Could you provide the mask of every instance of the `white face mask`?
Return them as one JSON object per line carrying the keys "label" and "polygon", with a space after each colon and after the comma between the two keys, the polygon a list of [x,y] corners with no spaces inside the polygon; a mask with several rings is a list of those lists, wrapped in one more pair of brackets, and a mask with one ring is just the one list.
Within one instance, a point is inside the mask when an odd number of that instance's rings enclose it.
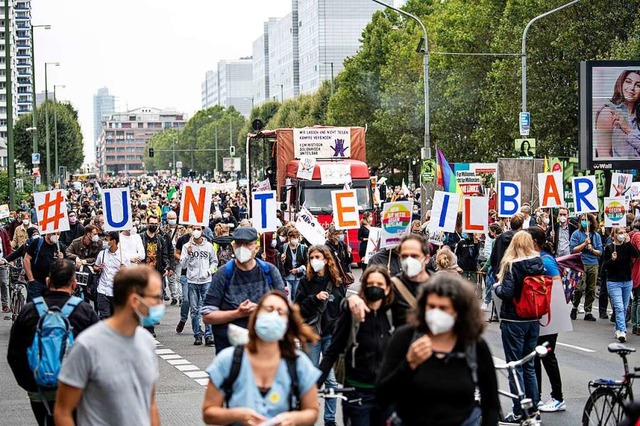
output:
{"label": "white face mask", "polygon": [[423,263],[419,260],[411,257],[409,257],[401,262],[402,269],[404,273],[407,277],[412,278],[418,276],[424,269]]}
{"label": "white face mask", "polygon": [[277,247],[277,239],[276,241],[275,239],[271,241],[271,247],[273,248]]}
{"label": "white face mask", "polygon": [[234,250],[234,253],[237,260],[241,263],[245,263],[251,260],[252,258],[252,254],[251,250],[244,246],[240,246]]}
{"label": "white face mask", "polygon": [[325,268],[326,262],[326,261],[319,259],[310,259],[310,264],[312,268],[316,273],[319,272]]}
{"label": "white face mask", "polygon": [[94,242],[98,242],[100,239],[101,238],[97,235],[93,235],[91,238],[91,241]]}
{"label": "white face mask", "polygon": [[435,335],[446,333],[452,330],[455,324],[455,318],[454,316],[439,309],[428,309],[425,314],[425,320],[428,327],[432,334]]}
{"label": "white face mask", "polygon": [[549,218],[544,218],[543,221],[544,224],[549,224],[550,220]]}
{"label": "white face mask", "polygon": [[194,230],[192,233],[194,239],[199,239],[202,235],[202,231],[200,230]]}
{"label": "white face mask", "polygon": [[28,219],[24,219],[23,221],[22,219],[22,224],[25,226],[29,225],[30,221]]}
{"label": "white face mask", "polygon": [[50,235],[50,239],[51,243],[56,244],[58,241],[58,236],[56,235],[52,235],[51,237]]}
{"label": "white face mask", "polygon": [[563,224],[567,222],[567,217],[565,216],[560,216],[559,218],[559,222]]}
{"label": "white face mask", "polygon": [[619,234],[616,236],[618,241],[620,242],[624,242],[625,240],[625,235],[623,234]]}

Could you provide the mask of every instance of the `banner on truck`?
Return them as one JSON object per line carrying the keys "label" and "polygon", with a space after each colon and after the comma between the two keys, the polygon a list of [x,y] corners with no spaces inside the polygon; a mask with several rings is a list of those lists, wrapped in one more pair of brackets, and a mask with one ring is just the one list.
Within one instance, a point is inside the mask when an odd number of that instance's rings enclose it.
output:
{"label": "banner on truck", "polygon": [[299,128],[293,129],[294,149],[295,158],[299,159],[303,156],[308,156],[318,159],[341,158],[351,158],[351,135],[349,127],[325,127],[327,128],[316,127],[312,128]]}

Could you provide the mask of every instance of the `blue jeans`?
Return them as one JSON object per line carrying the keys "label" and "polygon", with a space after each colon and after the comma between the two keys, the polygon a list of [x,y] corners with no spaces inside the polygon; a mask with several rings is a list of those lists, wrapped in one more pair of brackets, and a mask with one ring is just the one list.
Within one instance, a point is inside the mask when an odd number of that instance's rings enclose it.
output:
{"label": "blue jeans", "polygon": [[[318,367],[320,362],[321,353],[325,352],[329,347],[331,342],[331,335],[321,337],[320,341],[315,344],[308,346],[308,355],[315,366]],[[335,421],[336,405],[336,399],[332,398],[325,399],[324,412],[324,422],[331,422]],[[338,386],[333,369],[332,369],[329,374],[325,382],[324,381],[325,388],[337,388]]]}
{"label": "blue jeans", "polygon": [[297,279],[295,276],[291,275],[287,275],[284,280],[287,285],[289,292],[289,297],[291,301],[295,300],[297,290],[300,279]]}
{"label": "blue jeans", "polygon": [[27,298],[26,302],[28,303],[33,301],[33,299],[41,296],[43,292],[47,289],[46,285],[40,281],[34,280],[34,281],[27,283]]}
{"label": "blue jeans", "polygon": [[616,331],[626,332],[626,320],[625,318],[630,299],[632,288],[632,281],[607,281],[607,288],[615,313]]}
{"label": "blue jeans", "polygon": [[[192,323],[192,329],[195,337],[202,337],[201,322],[201,309],[210,284],[210,283],[199,284],[189,283],[188,286],[189,301]],[[213,336],[211,325],[206,325],[204,334],[205,338]]]}
{"label": "blue jeans", "polygon": [[490,268],[486,276],[485,283],[485,294],[484,303],[488,305],[492,302],[493,293],[492,292],[492,288],[495,283],[495,280],[492,273]]}
{"label": "blue jeans", "polygon": [[190,301],[189,294],[189,288],[186,275],[180,275],[180,283],[182,287],[182,301],[180,309],[180,321],[186,323],[188,319],[189,315],[189,310],[190,306],[189,299]]}
{"label": "blue jeans", "polygon": [[[505,357],[507,362],[516,361],[521,359],[525,356],[534,351],[539,334],[539,325],[538,321],[518,322],[501,321],[500,327]],[[533,401],[534,407],[538,404],[540,396],[535,371],[534,361],[533,359],[516,370],[519,382],[524,391],[525,395]],[[519,415],[523,412],[518,399],[513,399],[513,413]],[[510,391],[514,394],[518,393],[513,377],[510,375],[509,379]]]}
{"label": "blue jeans", "polygon": [[381,408],[377,406],[373,389],[356,388],[355,392],[350,392],[347,396],[349,401],[342,401],[343,417],[343,422],[345,426],[385,426],[388,418],[392,415],[393,411],[392,407]]}

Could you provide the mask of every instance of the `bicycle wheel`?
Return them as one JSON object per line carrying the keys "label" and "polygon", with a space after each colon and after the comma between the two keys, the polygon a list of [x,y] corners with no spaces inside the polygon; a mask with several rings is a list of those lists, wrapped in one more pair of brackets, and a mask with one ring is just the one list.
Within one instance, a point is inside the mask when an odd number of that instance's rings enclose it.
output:
{"label": "bicycle wheel", "polygon": [[601,387],[595,389],[588,398],[584,408],[582,422],[583,426],[616,426],[622,419],[624,415],[624,404],[613,389]]}
{"label": "bicycle wheel", "polygon": [[26,301],[21,286],[16,286],[16,287],[12,295],[11,302],[12,317],[12,321],[16,322],[15,321],[17,317],[20,313]]}

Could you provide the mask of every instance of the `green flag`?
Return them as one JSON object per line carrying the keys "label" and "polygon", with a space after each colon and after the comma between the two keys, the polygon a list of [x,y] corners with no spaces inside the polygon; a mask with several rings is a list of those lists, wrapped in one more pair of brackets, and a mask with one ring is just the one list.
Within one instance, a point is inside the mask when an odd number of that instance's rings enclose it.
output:
{"label": "green flag", "polygon": [[168,202],[169,201],[171,201],[176,191],[175,187],[172,187],[169,191],[167,195]]}

